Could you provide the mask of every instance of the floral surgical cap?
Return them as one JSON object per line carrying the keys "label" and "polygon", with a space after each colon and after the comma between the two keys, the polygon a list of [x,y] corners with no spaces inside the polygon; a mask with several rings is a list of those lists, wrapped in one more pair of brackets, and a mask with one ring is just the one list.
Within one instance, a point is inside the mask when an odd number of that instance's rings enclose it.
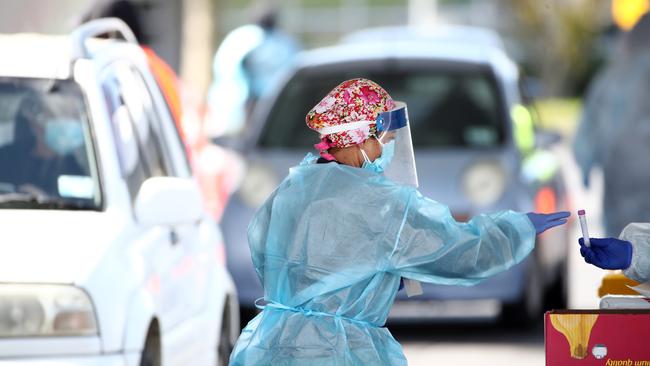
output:
{"label": "floral surgical cap", "polygon": [[[346,81],[340,84],[330,92],[314,107],[307,113],[306,122],[308,127],[320,133],[322,129],[353,122],[366,121],[375,121],[378,115],[394,108],[394,101],[384,89],[374,82],[367,79],[359,78]],[[322,142],[316,146],[323,156],[327,155],[325,151],[330,147],[337,147],[342,148],[363,143],[375,131],[376,125],[372,123],[352,130],[321,135]]]}

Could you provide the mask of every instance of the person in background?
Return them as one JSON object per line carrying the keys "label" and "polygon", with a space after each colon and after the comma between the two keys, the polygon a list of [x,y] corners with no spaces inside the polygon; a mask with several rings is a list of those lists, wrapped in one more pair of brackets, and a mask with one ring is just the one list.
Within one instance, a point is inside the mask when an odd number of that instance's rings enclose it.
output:
{"label": "person in background", "polygon": [[249,114],[256,102],[265,95],[278,77],[286,68],[290,67],[293,59],[299,49],[298,42],[278,28],[278,13],[276,8],[267,8],[262,10],[254,23],[241,26],[231,31],[224,39],[215,53],[213,64],[213,81],[208,93],[208,114],[207,119],[216,135],[238,132],[245,126]]}
{"label": "person in background", "polygon": [[15,192],[30,194],[38,198],[60,197],[58,186],[58,178],[62,175],[82,175],[83,170],[81,165],[75,160],[74,152],[85,144],[81,121],[61,114],[57,115],[49,108],[43,97],[33,93],[25,96],[19,106],[15,116],[14,135],[12,143],[0,148],[0,181],[12,184],[15,188]]}
{"label": "person in background", "polygon": [[650,154],[650,88],[650,16],[646,13],[628,33],[623,36],[620,48],[609,64],[599,73],[590,87],[585,100],[585,106],[573,146],[574,155],[582,172],[584,185],[588,187],[591,168],[600,166],[604,174],[604,196],[603,207],[606,235],[611,236],[617,235],[629,222],[650,222],[650,196],[647,191],[647,184],[650,180],[650,159],[642,158]]}
{"label": "person in background", "polygon": [[354,79],[342,82],[306,115],[307,126],[319,134],[321,141],[317,146],[321,158],[308,154],[300,165],[295,167],[256,213],[247,231],[252,259],[266,296],[256,303],[262,310],[242,331],[230,359],[230,365],[407,365],[402,349],[384,325],[402,278],[446,285],[473,285],[504,271],[525,259],[534,248],[536,236],[548,229],[566,223],[569,213],[538,214],[507,211],[478,215],[465,223],[454,220],[447,206],[422,196],[417,189],[417,176],[407,113],[405,104],[394,101],[383,88],[368,79]]}

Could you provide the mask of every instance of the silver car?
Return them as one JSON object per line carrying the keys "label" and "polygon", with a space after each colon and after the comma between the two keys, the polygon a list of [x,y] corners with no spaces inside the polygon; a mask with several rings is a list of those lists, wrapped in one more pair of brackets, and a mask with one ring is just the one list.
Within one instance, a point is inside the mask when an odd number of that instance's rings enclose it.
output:
{"label": "silver car", "polygon": [[[249,164],[243,184],[226,209],[222,223],[228,249],[228,266],[235,279],[241,306],[251,308],[255,300],[264,294],[252,265],[246,238],[246,228],[256,209],[288,172],[318,141],[318,136],[304,125],[305,114],[335,86],[346,79],[364,77],[378,82],[397,100],[405,101],[408,105],[421,191],[424,195],[448,205],[457,220],[464,221],[478,213],[510,209],[524,212],[566,209],[567,199],[557,160],[547,148],[551,140],[533,128],[533,113],[522,104],[517,67],[497,45],[476,43],[396,40],[380,43],[354,42],[302,53],[295,67],[277,87],[273,94],[258,105],[252,118],[248,136],[239,144]],[[561,228],[544,234],[538,238],[537,250],[526,261],[506,272],[473,287],[460,287],[423,284],[424,295],[408,298],[400,290],[389,319],[396,320],[430,318],[483,317],[493,319],[500,314],[507,320],[521,324],[540,318],[543,306],[562,308],[566,302],[566,277],[567,239],[566,230]]]}

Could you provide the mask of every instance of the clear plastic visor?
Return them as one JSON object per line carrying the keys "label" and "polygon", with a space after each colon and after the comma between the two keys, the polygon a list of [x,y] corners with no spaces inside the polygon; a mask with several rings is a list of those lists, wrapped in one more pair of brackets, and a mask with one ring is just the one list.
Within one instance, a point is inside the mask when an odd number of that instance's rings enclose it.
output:
{"label": "clear plastic visor", "polygon": [[[380,114],[377,119],[377,138],[382,143],[383,147],[382,157],[386,158],[389,153],[389,149],[394,148],[394,153],[384,171],[384,175],[388,178],[397,183],[418,187],[418,180],[407,110],[406,104],[402,102],[395,102],[396,106],[393,110],[386,112]],[[389,145],[394,144],[393,148]]]}

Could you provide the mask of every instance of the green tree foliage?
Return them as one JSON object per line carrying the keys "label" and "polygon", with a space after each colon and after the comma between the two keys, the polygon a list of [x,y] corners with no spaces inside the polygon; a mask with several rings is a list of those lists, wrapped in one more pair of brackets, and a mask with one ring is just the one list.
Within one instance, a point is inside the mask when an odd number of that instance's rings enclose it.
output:
{"label": "green tree foliage", "polygon": [[600,63],[600,56],[595,47],[605,24],[609,23],[609,0],[543,0],[504,0],[512,13],[516,31],[513,32],[522,46],[525,54],[524,65],[529,73],[539,76],[546,91],[554,95],[573,95],[580,94],[585,85]]}

